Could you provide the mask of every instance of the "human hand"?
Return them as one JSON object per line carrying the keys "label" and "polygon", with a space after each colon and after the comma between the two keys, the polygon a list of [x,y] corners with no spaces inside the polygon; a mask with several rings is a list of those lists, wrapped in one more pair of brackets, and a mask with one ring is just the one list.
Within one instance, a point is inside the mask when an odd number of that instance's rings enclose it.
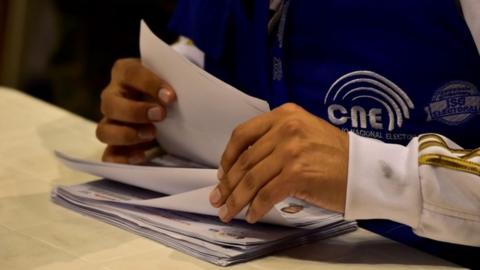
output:
{"label": "human hand", "polygon": [[153,123],[164,120],[167,113],[167,106],[176,100],[175,92],[167,83],[142,65],[139,59],[118,59],[113,66],[111,73],[111,81],[101,94],[101,111],[104,116],[97,126],[96,134],[98,139],[107,144],[102,159],[109,162],[137,164],[146,161],[145,151],[150,149],[157,145],[155,140],[156,130]]}
{"label": "human hand", "polygon": [[249,205],[246,220],[251,223],[258,221],[264,215],[277,203],[288,197],[294,197],[331,211],[344,212],[346,195],[348,163],[348,134],[342,131],[323,120],[309,113],[295,104],[285,104],[281,107],[252,119],[238,126],[234,131],[222,157],[219,173],[219,183],[210,195],[210,203],[215,207],[219,208],[219,216],[222,221],[228,222],[246,206]]}

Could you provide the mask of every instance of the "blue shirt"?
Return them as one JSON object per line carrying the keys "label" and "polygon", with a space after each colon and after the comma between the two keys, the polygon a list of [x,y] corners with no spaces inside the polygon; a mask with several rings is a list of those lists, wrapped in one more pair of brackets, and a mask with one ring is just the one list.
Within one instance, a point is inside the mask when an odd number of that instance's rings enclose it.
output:
{"label": "blue shirt", "polygon": [[377,0],[360,1],[346,0],[314,1],[292,1],[288,11],[284,36],[283,80],[286,86],[286,95],[278,93],[272,85],[272,47],[275,43],[275,33],[267,34],[268,10],[268,1],[252,1],[253,11],[247,12],[247,1],[228,0],[224,1],[207,0],[197,1],[179,1],[179,8],[172,21],[172,27],[179,33],[193,39],[197,46],[206,53],[205,69],[249,94],[265,99],[272,105],[276,106],[288,101],[297,103],[309,111],[329,121],[340,128],[353,131],[363,136],[376,138],[386,142],[405,144],[413,137],[421,133],[433,132],[442,134],[461,144],[464,148],[473,148],[478,146],[477,138],[480,130],[480,91],[480,58],[472,37],[457,5],[455,0],[408,0],[392,2]]}

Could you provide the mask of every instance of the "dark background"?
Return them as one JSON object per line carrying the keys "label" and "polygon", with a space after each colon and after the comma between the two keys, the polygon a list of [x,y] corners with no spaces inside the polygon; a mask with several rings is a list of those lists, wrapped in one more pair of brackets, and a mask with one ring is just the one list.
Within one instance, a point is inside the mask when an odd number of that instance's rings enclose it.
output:
{"label": "dark background", "polygon": [[14,0],[0,0],[0,74],[2,74],[0,85],[15,88],[93,120],[100,120],[99,103],[99,96],[102,89],[107,85],[110,78],[110,69],[116,59],[139,56],[138,40],[140,20],[144,18],[154,32],[168,43],[175,42],[176,36],[168,30],[167,25],[175,6],[175,0]]}

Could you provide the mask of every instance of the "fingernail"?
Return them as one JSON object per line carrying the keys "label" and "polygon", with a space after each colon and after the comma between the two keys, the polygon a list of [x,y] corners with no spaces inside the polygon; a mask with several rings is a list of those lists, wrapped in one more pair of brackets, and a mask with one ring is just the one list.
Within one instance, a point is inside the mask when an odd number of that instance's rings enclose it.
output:
{"label": "fingernail", "polygon": [[161,121],[163,118],[163,112],[161,108],[159,107],[153,107],[149,109],[147,113],[148,115],[149,120],[156,122],[157,121]]}
{"label": "fingernail", "polygon": [[217,176],[218,180],[221,180],[222,179],[224,175],[224,171],[222,166],[219,166],[218,170],[217,171]]}
{"label": "fingernail", "polygon": [[140,129],[138,132],[138,137],[143,140],[147,140],[152,139],[155,137],[155,134],[153,130],[149,129]]}
{"label": "fingernail", "polygon": [[218,214],[221,220],[225,222],[227,222],[226,217],[228,212],[228,208],[226,204],[222,206],[219,210]]}
{"label": "fingernail", "polygon": [[128,162],[131,164],[139,164],[143,162],[144,160],[145,159],[141,156],[139,155],[136,155],[129,157]]}
{"label": "fingernail", "polygon": [[212,205],[216,205],[221,199],[221,194],[219,189],[217,188],[215,188],[210,194],[209,198]]}
{"label": "fingernail", "polygon": [[164,88],[163,88],[158,92],[158,96],[161,101],[165,104],[169,104],[171,102],[172,96],[171,92]]}

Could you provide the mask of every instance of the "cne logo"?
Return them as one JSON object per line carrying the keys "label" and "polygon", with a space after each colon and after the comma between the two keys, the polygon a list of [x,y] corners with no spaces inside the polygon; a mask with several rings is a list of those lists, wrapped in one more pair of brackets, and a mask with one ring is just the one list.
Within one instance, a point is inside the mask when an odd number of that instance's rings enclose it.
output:
{"label": "cne logo", "polygon": [[352,128],[383,130],[386,128],[390,131],[402,127],[405,120],[410,118],[410,110],[414,109],[414,104],[405,92],[393,82],[382,76],[372,71],[356,71],[346,74],[335,81],[329,89],[324,99],[324,103],[328,108],[328,117],[330,122],[336,125],[342,125],[350,123]]}

